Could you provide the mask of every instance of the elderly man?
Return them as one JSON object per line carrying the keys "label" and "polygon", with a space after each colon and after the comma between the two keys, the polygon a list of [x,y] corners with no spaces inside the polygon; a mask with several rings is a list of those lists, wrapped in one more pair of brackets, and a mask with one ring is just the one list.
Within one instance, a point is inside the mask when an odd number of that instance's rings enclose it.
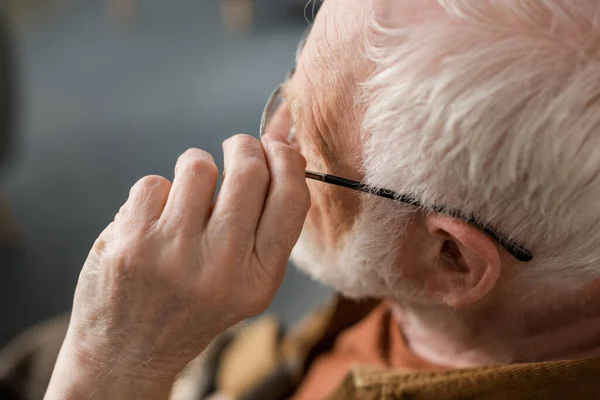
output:
{"label": "elderly man", "polygon": [[[93,247],[81,273],[68,330],[46,395],[46,399],[83,398],[124,399],[168,398],[178,374],[224,330],[266,309],[279,285],[290,253],[301,268],[351,298],[380,298],[380,303],[341,300],[305,321],[301,327],[265,346],[270,324],[250,327],[217,353],[216,392],[238,398],[367,399],[384,398],[453,399],[600,398],[600,240],[598,234],[600,183],[600,28],[600,3],[594,0],[505,0],[327,0],[299,53],[296,69],[275,93],[263,119],[263,140],[238,135],[224,143],[225,170],[223,187],[213,203],[218,171],[209,153],[191,149],[178,160],[173,183],[159,177],[145,177],[132,188],[129,199]],[[269,373],[249,378],[270,356]],[[305,176],[325,181],[306,183]]]}

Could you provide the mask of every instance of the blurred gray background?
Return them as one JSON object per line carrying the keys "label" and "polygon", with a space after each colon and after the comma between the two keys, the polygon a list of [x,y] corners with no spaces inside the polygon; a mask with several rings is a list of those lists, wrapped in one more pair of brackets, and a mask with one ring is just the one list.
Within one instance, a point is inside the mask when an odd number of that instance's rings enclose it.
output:
{"label": "blurred gray background", "polygon": [[[12,163],[2,173],[0,192],[10,203],[22,233],[22,246],[16,254],[0,257],[0,345],[31,324],[69,310],[79,271],[95,238],[111,220],[127,197],[129,187],[145,174],[159,174],[171,179],[173,166],[179,154],[189,147],[200,147],[211,152],[222,166],[221,141],[238,132],[256,134],[263,106],[272,89],[284,78],[293,61],[296,43],[307,24],[301,7],[288,8],[284,1],[254,1],[253,28],[243,33],[230,31],[222,23],[222,13],[217,0],[143,0],[136,22],[125,23],[108,17],[105,2],[98,0],[80,0],[52,8],[19,22],[16,37],[19,69],[21,104],[20,127]],[[310,308],[326,299],[330,292],[291,268],[270,310],[291,324]]]}

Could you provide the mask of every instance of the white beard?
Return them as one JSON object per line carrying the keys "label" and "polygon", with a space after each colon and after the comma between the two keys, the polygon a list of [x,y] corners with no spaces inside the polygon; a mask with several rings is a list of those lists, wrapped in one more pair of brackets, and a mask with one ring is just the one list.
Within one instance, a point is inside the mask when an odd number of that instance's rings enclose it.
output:
{"label": "white beard", "polygon": [[340,242],[338,248],[327,248],[323,246],[311,225],[306,223],[299,240],[292,253],[292,260],[298,268],[315,279],[331,287],[350,298],[361,298],[370,297],[374,298],[395,297],[399,296],[400,270],[398,263],[398,251],[401,247],[406,224],[409,217],[405,215],[398,215],[400,205],[390,200],[378,199],[370,195],[362,205],[360,214],[351,230]]}

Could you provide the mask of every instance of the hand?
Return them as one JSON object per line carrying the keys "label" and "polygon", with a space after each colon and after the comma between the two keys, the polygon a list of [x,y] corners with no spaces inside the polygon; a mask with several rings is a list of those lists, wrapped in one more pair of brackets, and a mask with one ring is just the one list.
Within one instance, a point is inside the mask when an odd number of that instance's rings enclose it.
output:
{"label": "hand", "polygon": [[104,377],[103,385],[110,385],[114,374],[121,381],[161,382],[170,387],[176,374],[192,359],[201,352],[218,333],[246,318],[257,315],[267,308],[282,280],[289,255],[298,238],[310,205],[310,197],[304,176],[305,161],[290,145],[275,137],[265,137],[262,144],[250,136],[238,135],[223,143],[225,166],[223,186],[213,204],[219,170],[208,153],[196,149],[188,151],[178,159],[173,184],[161,177],[151,176],[141,179],[131,190],[129,198],[112,222],[96,241],[82,270],[75,295],[73,312],[69,329],[50,388],[60,387],[65,375],[59,369],[92,368],[91,375]]}

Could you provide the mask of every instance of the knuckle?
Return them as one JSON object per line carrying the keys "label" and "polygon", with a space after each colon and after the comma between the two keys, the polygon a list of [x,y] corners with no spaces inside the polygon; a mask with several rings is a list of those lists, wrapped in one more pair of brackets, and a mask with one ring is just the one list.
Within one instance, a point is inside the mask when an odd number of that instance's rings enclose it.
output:
{"label": "knuckle", "polygon": [[178,159],[178,169],[180,168],[195,174],[208,174],[214,176],[218,175],[218,169],[212,156],[208,152],[198,149],[189,149]]}
{"label": "knuckle", "polygon": [[304,158],[300,153],[290,146],[283,144],[279,143],[271,146],[271,151],[273,156],[284,160],[295,165],[302,166],[301,168],[305,168],[306,162]]}
{"label": "knuckle", "polygon": [[113,223],[118,223],[122,222],[125,218],[125,217],[127,210],[125,210],[122,206],[121,208],[117,214],[116,213],[113,219]]}
{"label": "knuckle", "polygon": [[230,156],[230,160],[229,164],[227,174],[246,178],[251,176],[253,180],[269,181],[270,175],[263,149],[261,144],[256,138],[243,134],[239,134],[229,139],[228,149],[231,154],[235,154],[235,158]]}
{"label": "knuckle", "polygon": [[204,150],[197,148],[188,148],[179,158],[180,161],[183,161],[187,159],[197,159],[195,158],[205,159],[213,163],[214,163],[214,160],[212,155],[208,152]]}
{"label": "knuckle", "polygon": [[160,188],[171,184],[166,178],[160,176],[154,175],[150,175],[142,178],[132,187],[131,192],[142,191],[148,191],[156,188]]}
{"label": "knuckle", "polygon": [[114,235],[115,227],[115,222],[111,222],[101,233],[98,237],[94,243],[92,247],[92,251],[98,253],[103,253],[107,245],[112,239]]}
{"label": "knuckle", "polygon": [[234,136],[227,140],[227,147],[237,153],[242,153],[244,156],[249,157],[264,158],[264,152],[261,144],[259,140],[249,135],[245,134],[239,134]]}
{"label": "knuckle", "polygon": [[198,159],[195,160],[191,161],[187,164],[186,169],[191,173],[198,175],[208,175],[212,177],[218,177],[218,169],[214,162],[209,162],[208,160]]}
{"label": "knuckle", "polygon": [[118,242],[112,242],[114,243],[110,250],[110,257],[113,259],[115,268],[122,270],[128,270],[140,264],[145,252],[144,249],[145,238],[140,232],[130,232],[129,234],[120,236]]}
{"label": "knuckle", "polygon": [[228,139],[233,143],[239,145],[258,145],[259,143],[258,139],[255,138],[247,134],[237,134]]}

